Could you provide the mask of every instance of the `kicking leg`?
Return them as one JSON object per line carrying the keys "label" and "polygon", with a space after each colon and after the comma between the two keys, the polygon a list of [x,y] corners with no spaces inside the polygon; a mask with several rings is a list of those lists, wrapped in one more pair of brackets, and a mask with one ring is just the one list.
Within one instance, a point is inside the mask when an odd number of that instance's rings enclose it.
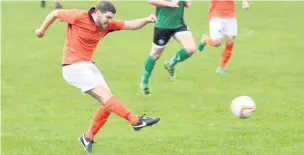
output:
{"label": "kicking leg", "polygon": [[90,95],[98,101],[102,105],[98,109],[93,118],[92,124],[91,125],[86,133],[78,138],[81,143],[86,151],[88,152],[92,152],[92,144],[94,143],[93,139],[100,129],[106,122],[108,117],[109,117],[110,113],[114,113],[130,122],[133,127],[134,130],[137,131],[144,127],[151,126],[156,123],[160,120],[160,118],[154,117],[149,117],[139,116],[132,113],[124,104],[114,97],[108,89],[108,88],[103,85],[97,85],[95,88],[88,91],[86,93]]}
{"label": "kicking leg", "polygon": [[[125,119],[130,122],[133,126],[134,130],[139,130],[144,127],[155,124],[156,123],[159,121],[159,118],[145,117],[146,118],[140,117],[132,113],[122,102],[115,98],[107,88],[102,85],[98,85],[93,89],[87,92],[89,94],[100,102],[103,107],[108,111],[114,113],[119,116]],[[147,118],[149,119],[144,119]]]}
{"label": "kicking leg", "polygon": [[125,119],[131,123],[135,131],[139,130],[144,127],[152,125],[156,123],[160,120],[159,118],[138,116],[134,114],[123,104],[114,97],[111,92],[102,75],[94,64],[87,62],[80,62],[72,65],[64,66],[62,69],[64,79],[70,84],[80,89],[87,94],[88,94],[97,100],[101,105],[96,112],[93,118],[93,120],[87,132],[79,137],[78,139],[81,143],[84,148],[86,152],[92,152],[93,139],[100,129],[106,122],[110,114],[113,113]]}

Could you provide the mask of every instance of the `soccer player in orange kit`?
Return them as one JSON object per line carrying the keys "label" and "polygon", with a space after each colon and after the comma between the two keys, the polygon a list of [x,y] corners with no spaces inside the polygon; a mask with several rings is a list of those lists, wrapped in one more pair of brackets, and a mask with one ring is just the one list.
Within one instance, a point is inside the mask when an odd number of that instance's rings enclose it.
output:
{"label": "soccer player in orange kit", "polygon": [[[226,72],[225,71],[224,69],[226,65],[232,54],[232,51],[234,44],[235,37],[237,36],[238,27],[237,26],[236,13],[235,9],[234,2],[233,0],[210,0],[208,15],[209,20],[209,24],[210,36],[204,35],[198,45],[198,50],[201,51],[204,49],[205,45],[208,45],[214,47],[220,46],[221,44],[224,40],[223,41],[224,38],[226,42],[226,46],[222,54],[222,57],[220,62],[216,70],[216,73],[218,73],[222,75]],[[242,6],[244,9],[248,9],[249,7],[247,0],[243,0],[242,2]]]}
{"label": "soccer player in orange kit", "polygon": [[101,1],[94,7],[88,10],[66,9],[54,10],[46,17],[40,28],[35,30],[37,37],[42,38],[48,28],[57,18],[61,21],[67,23],[66,32],[66,37],[63,51],[62,68],[62,74],[65,80],[70,84],[96,99],[100,104],[93,118],[92,123],[86,133],[77,138],[87,152],[92,152],[92,147],[94,137],[100,129],[106,122],[111,113],[113,113],[129,121],[135,131],[137,131],[145,127],[150,126],[158,122],[161,119],[156,117],[138,116],[133,113],[121,102],[117,98],[113,96],[104,78],[92,59],[92,56],[96,48],[99,41],[106,35],[111,32],[119,30],[136,30],[145,26],[146,24],[155,22],[156,18],[153,14],[145,18],[128,21],[115,20],[114,17],[116,10],[113,4],[107,1]]}

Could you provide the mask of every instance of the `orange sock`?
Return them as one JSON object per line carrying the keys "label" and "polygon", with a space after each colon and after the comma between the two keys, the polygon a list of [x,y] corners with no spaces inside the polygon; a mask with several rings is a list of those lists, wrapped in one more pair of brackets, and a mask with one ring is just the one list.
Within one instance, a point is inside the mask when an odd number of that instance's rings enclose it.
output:
{"label": "orange sock", "polygon": [[203,40],[206,44],[210,46],[214,46],[214,42],[213,42],[212,38],[208,37],[209,38],[206,38]]}
{"label": "orange sock", "polygon": [[227,44],[222,54],[222,56],[219,66],[220,68],[224,68],[226,64],[230,58],[232,54],[232,51],[233,45]]}
{"label": "orange sock", "polygon": [[102,126],[106,123],[108,118],[110,115],[110,113],[102,107],[99,107],[94,116],[90,127],[86,133],[85,132],[86,137],[87,137],[92,140],[94,139],[94,137],[98,132]]}
{"label": "orange sock", "polygon": [[137,124],[139,121],[139,116],[137,116],[133,114],[132,113],[128,108],[113,96],[105,103],[106,109],[116,114],[121,117],[126,119],[127,120],[133,125]]}

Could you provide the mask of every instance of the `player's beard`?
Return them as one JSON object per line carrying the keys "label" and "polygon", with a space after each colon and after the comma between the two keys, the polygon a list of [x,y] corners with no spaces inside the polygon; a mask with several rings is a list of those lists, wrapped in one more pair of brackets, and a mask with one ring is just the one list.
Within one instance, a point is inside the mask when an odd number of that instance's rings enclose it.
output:
{"label": "player's beard", "polygon": [[102,28],[104,28],[104,29],[108,26],[108,22],[106,22],[102,24]]}
{"label": "player's beard", "polygon": [[98,21],[98,27],[103,28],[101,29],[105,29],[108,25],[108,22],[104,22],[100,21],[99,23]]}
{"label": "player's beard", "polygon": [[99,21],[98,20],[97,25],[99,28],[103,28],[103,25],[101,21]]}

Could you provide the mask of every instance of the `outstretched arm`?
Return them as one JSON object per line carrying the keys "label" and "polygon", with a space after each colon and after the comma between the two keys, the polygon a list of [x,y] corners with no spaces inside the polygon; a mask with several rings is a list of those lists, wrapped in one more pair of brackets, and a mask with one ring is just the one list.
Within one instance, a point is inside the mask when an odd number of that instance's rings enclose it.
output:
{"label": "outstretched arm", "polygon": [[79,10],[75,9],[61,9],[59,10],[55,10],[48,14],[48,15],[45,19],[40,27],[41,28],[36,29],[36,34],[39,38],[43,37],[45,33],[51,24],[58,18],[60,21],[65,22],[70,24],[74,24],[74,23],[77,19],[80,14]]}
{"label": "outstretched arm", "polygon": [[140,29],[149,23],[154,23],[156,22],[156,18],[155,15],[151,14],[151,15],[145,18],[133,20],[131,21],[125,21],[124,28],[124,30],[136,30]]}
{"label": "outstretched arm", "polygon": [[36,29],[36,32],[35,30],[37,37],[39,37],[40,38],[44,36],[44,34],[47,30],[50,25],[56,20],[57,16],[57,10],[55,10],[50,13],[48,15],[45,19],[40,27],[41,28]]}

